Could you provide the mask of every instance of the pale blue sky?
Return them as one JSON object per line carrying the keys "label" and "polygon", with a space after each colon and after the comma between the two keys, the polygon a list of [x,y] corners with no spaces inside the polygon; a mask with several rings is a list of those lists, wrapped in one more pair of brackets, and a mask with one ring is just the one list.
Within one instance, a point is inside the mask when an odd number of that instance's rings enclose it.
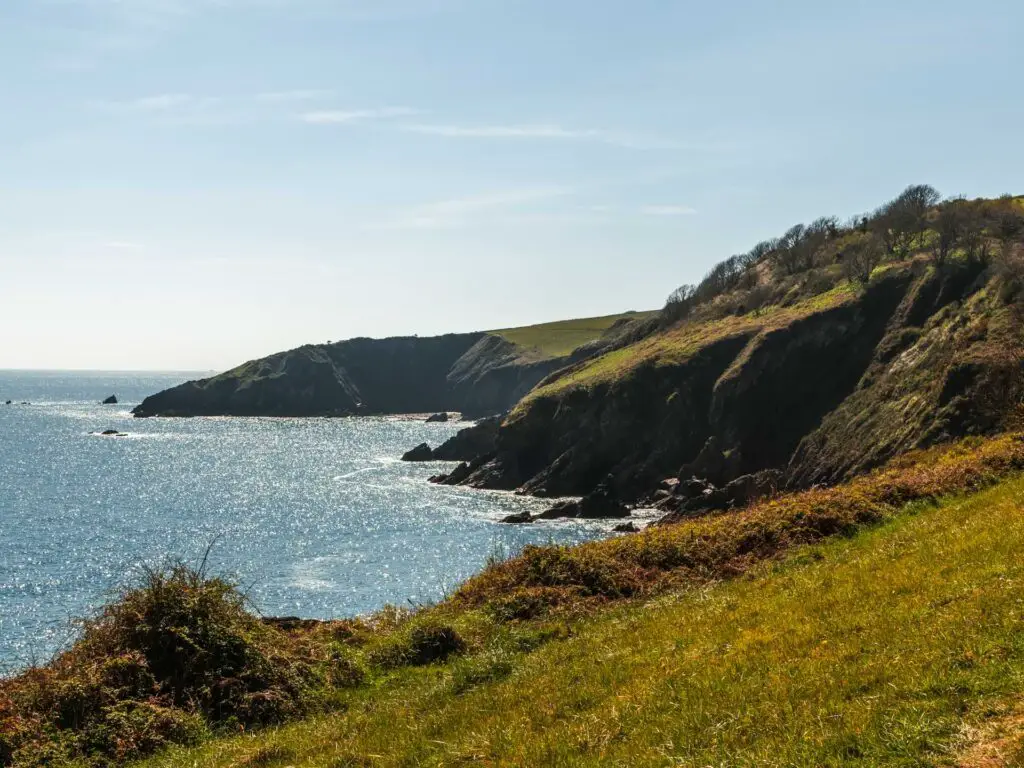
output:
{"label": "pale blue sky", "polygon": [[861,212],[917,181],[971,196],[1024,192],[1023,3],[1009,0],[703,2],[650,0],[0,0],[0,367],[218,368],[298,344],[360,335],[435,334],[657,307],[675,285],[697,279],[710,265],[802,220]]}

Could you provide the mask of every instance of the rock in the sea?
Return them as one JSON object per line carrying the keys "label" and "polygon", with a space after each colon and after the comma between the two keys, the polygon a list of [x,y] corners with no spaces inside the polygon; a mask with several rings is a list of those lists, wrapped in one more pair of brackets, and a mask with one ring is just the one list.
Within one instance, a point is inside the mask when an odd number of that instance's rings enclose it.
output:
{"label": "rock in the sea", "polygon": [[438,475],[429,480],[435,484],[450,485],[457,485],[469,477],[472,471],[469,463],[463,462],[456,467],[451,473]]}
{"label": "rock in the sea", "polygon": [[506,524],[527,524],[531,523],[535,520],[528,511],[523,511],[523,512],[510,515],[502,519],[500,522]]}
{"label": "rock in the sea", "polygon": [[580,502],[576,501],[564,501],[556,504],[551,508],[539,514],[535,519],[538,520],[546,520],[576,518],[580,518]]}
{"label": "rock in the sea", "polygon": [[127,436],[126,433],[123,433],[117,430],[109,429],[98,434],[105,436],[115,436],[120,437]]}
{"label": "rock in the sea", "polygon": [[640,529],[631,521],[626,523],[615,526],[613,529],[614,532],[623,533],[638,533]]}
{"label": "rock in the sea", "polygon": [[594,491],[583,498],[579,503],[579,517],[585,519],[601,519],[630,517],[630,512],[627,506],[619,500],[611,489],[612,483],[609,479],[599,485]]}
{"label": "rock in the sea", "polygon": [[112,395],[101,402],[104,405],[114,405],[118,404],[118,399],[116,395]]}
{"label": "rock in the sea", "polygon": [[614,496],[607,482],[601,484],[590,494],[577,501],[568,500],[556,503],[553,507],[538,515],[536,519],[540,520],[563,519],[612,519],[629,517],[631,513],[628,507]]}
{"label": "rock in the sea", "polygon": [[439,412],[441,413],[436,413],[428,417],[426,420],[427,423],[447,423],[450,418],[448,412]]}
{"label": "rock in the sea", "polygon": [[473,426],[460,431],[434,451],[435,459],[449,461],[470,461],[482,455],[495,453],[497,436],[502,421],[501,417],[491,417],[480,421]]}
{"label": "rock in the sea", "polygon": [[425,462],[433,460],[433,451],[427,443],[422,443],[407,452],[402,456],[402,461],[409,462]]}
{"label": "rock in the sea", "polygon": [[7,400],[5,404],[7,405],[11,405],[13,404],[11,400]]}

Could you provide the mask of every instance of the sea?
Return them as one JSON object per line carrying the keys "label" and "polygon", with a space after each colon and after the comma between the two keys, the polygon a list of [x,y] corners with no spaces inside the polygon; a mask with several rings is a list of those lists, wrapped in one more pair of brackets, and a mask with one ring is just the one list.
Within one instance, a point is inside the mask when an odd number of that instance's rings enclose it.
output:
{"label": "sea", "polygon": [[[233,579],[247,595],[254,610],[266,615],[327,619],[369,614],[387,605],[418,606],[438,601],[492,558],[513,555],[528,543],[575,543],[610,535],[610,523],[566,521],[520,526],[499,524],[501,517],[528,509],[539,512],[551,503],[512,494],[432,485],[427,477],[454,465],[402,463],[401,453],[422,442],[439,444],[467,423],[430,424],[408,417],[324,419],[244,418],[133,419],[129,411],[146,396],[196,377],[190,373],[0,372],[0,674],[8,674],[51,657],[74,641],[82,621],[139,578],[143,569],[181,561]],[[114,393],[120,404],[103,406],[99,402]],[[99,434],[112,429],[125,434],[116,438]]]}

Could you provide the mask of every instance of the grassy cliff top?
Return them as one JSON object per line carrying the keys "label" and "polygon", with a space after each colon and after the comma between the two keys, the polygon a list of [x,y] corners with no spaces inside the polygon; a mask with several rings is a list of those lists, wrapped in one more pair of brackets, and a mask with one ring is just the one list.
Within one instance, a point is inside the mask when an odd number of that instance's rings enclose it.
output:
{"label": "grassy cliff top", "polygon": [[599,338],[614,325],[623,320],[636,320],[649,318],[657,315],[656,311],[630,312],[607,316],[559,321],[517,328],[493,330],[491,334],[499,336],[520,347],[526,352],[538,357],[546,358],[565,357],[581,346]]}
{"label": "grassy cliff top", "polygon": [[627,375],[645,365],[670,365],[682,362],[709,345],[732,336],[752,335],[769,329],[782,327],[796,320],[849,303],[857,297],[857,285],[846,282],[818,295],[801,300],[790,306],[768,305],[744,314],[681,324],[625,347],[620,348],[578,365],[552,381],[533,390],[519,407],[526,407],[531,399],[558,394],[573,388],[590,387],[610,382]]}

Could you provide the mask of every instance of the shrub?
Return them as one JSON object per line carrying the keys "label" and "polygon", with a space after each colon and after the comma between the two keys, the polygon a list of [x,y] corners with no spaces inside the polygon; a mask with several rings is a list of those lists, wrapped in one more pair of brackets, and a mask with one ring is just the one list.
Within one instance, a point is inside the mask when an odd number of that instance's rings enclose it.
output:
{"label": "shrub", "polygon": [[[29,755],[63,754],[62,759],[113,760],[118,763],[140,757],[170,743],[190,743],[206,732],[207,725],[275,723],[309,709],[311,685],[326,683],[323,669],[296,650],[284,633],[267,626],[245,609],[245,600],[232,584],[177,564],[167,569],[147,571],[140,586],[125,590],[116,601],[86,623],[80,641],[46,666],[0,683],[0,766],[29,759]],[[59,763],[57,756],[31,759]]]}

